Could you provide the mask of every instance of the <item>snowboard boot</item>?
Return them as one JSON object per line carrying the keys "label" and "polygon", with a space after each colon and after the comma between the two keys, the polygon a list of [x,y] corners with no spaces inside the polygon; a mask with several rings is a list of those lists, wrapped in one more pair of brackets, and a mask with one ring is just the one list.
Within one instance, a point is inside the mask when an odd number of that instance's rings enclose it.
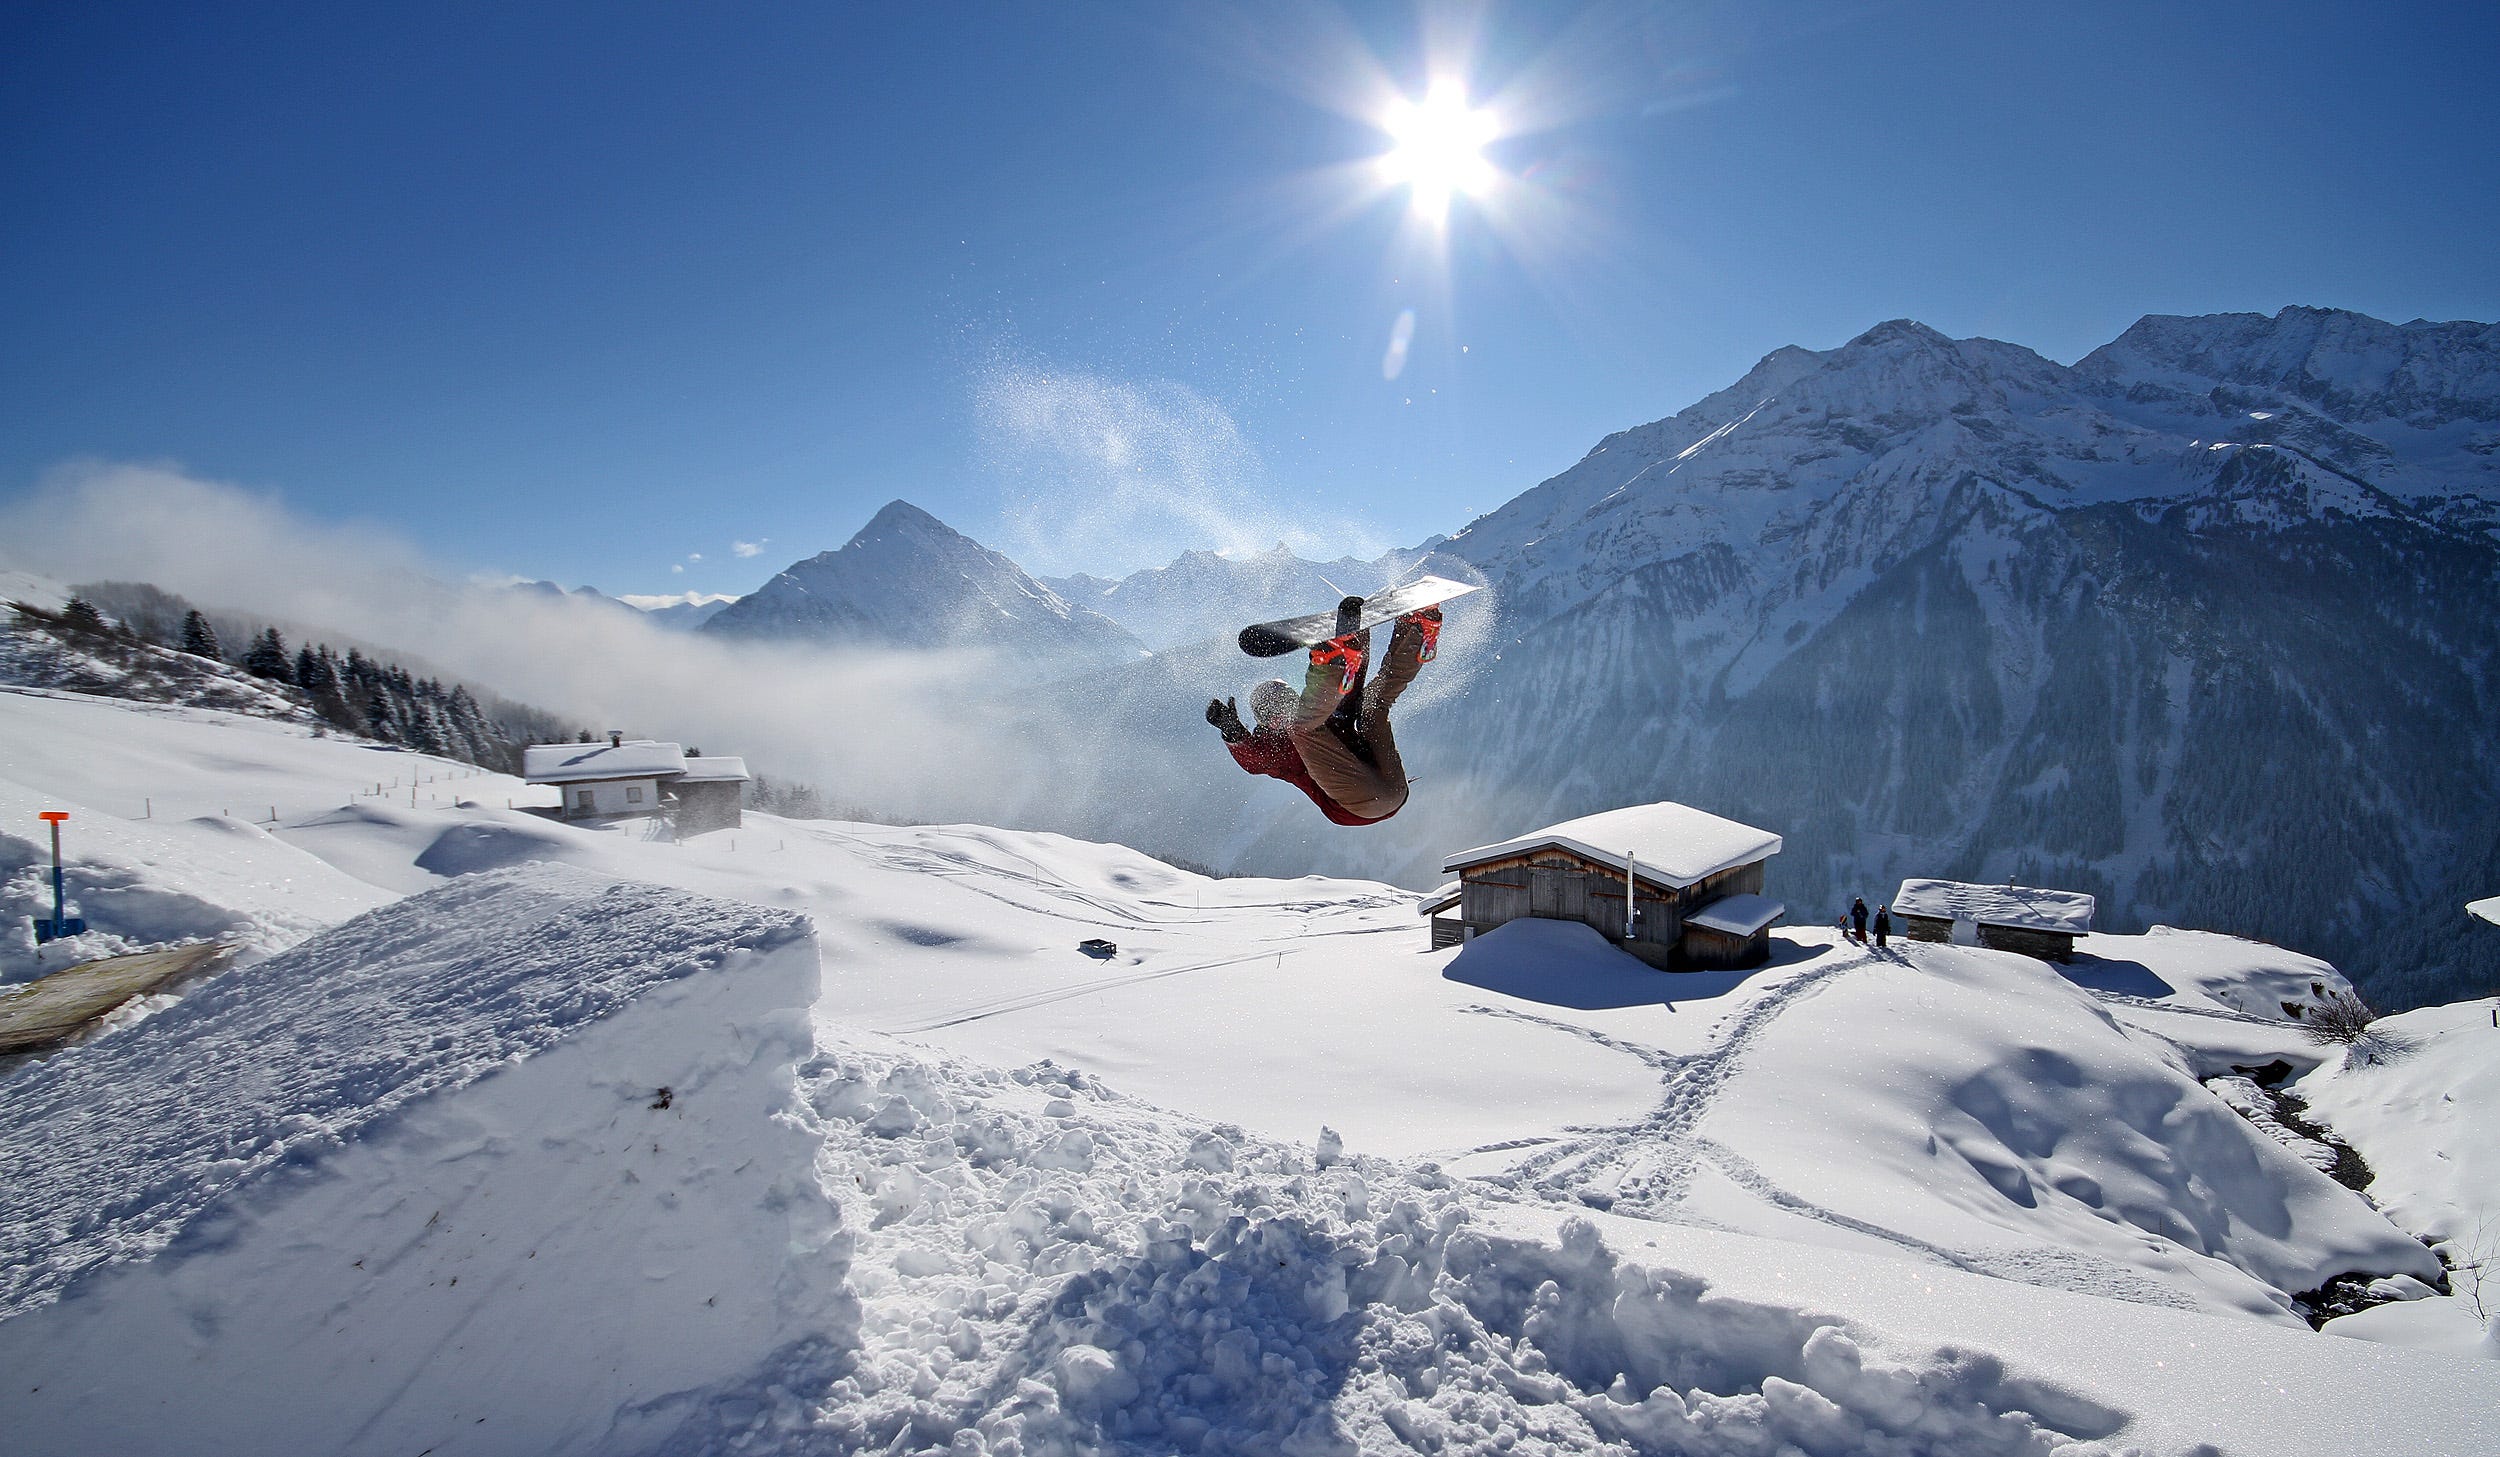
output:
{"label": "snowboard boot", "polygon": [[1402,632],[1411,627],[1421,635],[1418,664],[1432,662],[1437,655],[1437,642],[1443,623],[1442,610],[1437,604],[1406,614],[1398,619],[1398,631]]}
{"label": "snowboard boot", "polygon": [[1333,668],[1339,675],[1338,691],[1341,695],[1351,691],[1360,678],[1365,659],[1365,646],[1360,631],[1346,633],[1315,646],[1310,651],[1310,661],[1315,668]]}

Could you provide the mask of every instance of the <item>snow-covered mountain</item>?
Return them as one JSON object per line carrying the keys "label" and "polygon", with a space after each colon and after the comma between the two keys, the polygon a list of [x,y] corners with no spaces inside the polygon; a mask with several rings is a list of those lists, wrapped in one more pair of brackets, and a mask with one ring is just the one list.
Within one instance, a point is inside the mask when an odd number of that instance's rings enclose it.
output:
{"label": "snow-covered mountain", "polygon": [[658,602],[619,599],[640,612],[654,624],[680,631],[690,631],[700,627],[738,599],[725,594],[690,594]]}
{"label": "snow-covered mountain", "polygon": [[552,581],[536,580],[513,584],[512,590],[551,599],[568,600],[629,610],[652,624],[678,630],[691,630],[700,626],[737,598],[722,594],[683,593],[656,597],[613,597],[588,584],[568,591]]}
{"label": "snow-covered mountain", "polygon": [[1413,564],[1418,552],[1391,553],[1370,561],[1347,557],[1324,563],[1305,561],[1281,543],[1269,551],[1234,558],[1206,550],[1186,552],[1167,567],[1142,570],[1115,581],[1082,575],[1044,581],[1067,601],[1111,618],[1157,651],[1211,639],[1229,640],[1246,624],[1327,608],[1345,593],[1372,593]]}
{"label": "snow-covered mountain", "polygon": [[975,647],[1064,669],[1142,657],[1141,644],[1108,617],[1071,605],[1000,553],[985,548],[908,502],[891,501],[843,547],[794,563],[756,591],[719,610],[699,630],[728,638],[889,647]]}
{"label": "snow-covered mountain", "polygon": [[2288,310],[2275,318],[2149,319],[2072,369],[2016,346],[1891,321],[1831,351],[1776,350],[1738,383],[1672,417],[1608,436],[1582,461],[1439,544],[1491,580],[1495,651],[1459,668],[1466,690],[1417,704],[1400,730],[1416,801],[1387,827],[1314,837],[1293,805],[1267,804],[1228,827],[1233,864],[1381,872],[1422,884],[1447,851],[1627,801],[1675,796],[1786,835],[1778,892],[1804,909],[1884,897],[1907,875],[2021,880],[2095,891],[2111,929],[2170,919],[2319,946],[2399,1004],[2476,990],[2500,977],[2500,951],[2456,934],[2454,909],[2500,853],[2500,565],[2500,431],[2492,325],[2389,325],[2323,310]]}

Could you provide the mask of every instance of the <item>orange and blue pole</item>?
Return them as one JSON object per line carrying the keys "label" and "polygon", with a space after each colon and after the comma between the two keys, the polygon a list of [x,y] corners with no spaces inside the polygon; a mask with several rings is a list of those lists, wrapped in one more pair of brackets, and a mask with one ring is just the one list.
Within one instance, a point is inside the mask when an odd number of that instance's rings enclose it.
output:
{"label": "orange and blue pole", "polygon": [[35,938],[38,944],[79,934],[86,929],[83,919],[71,919],[66,914],[64,874],[61,851],[61,825],[70,817],[65,811],[48,811],[39,813],[39,818],[51,825],[52,879],[54,894],[54,916],[48,921],[39,919],[35,921]]}

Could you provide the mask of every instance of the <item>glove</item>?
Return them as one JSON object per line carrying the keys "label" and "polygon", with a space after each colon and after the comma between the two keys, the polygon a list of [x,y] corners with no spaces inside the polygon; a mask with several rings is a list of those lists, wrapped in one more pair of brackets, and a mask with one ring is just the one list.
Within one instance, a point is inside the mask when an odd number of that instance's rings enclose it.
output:
{"label": "glove", "polygon": [[1210,699],[1205,714],[1206,721],[1218,729],[1227,744],[1238,743],[1252,736],[1239,718],[1235,699]]}

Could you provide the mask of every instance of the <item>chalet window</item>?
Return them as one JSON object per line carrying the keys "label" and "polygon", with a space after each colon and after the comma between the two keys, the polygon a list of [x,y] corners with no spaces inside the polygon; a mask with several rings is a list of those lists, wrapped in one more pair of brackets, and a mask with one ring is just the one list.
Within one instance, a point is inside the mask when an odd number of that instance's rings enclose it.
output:
{"label": "chalet window", "polygon": [[626,799],[628,803],[640,803],[643,798],[643,789],[639,786],[629,786],[626,790]]}
{"label": "chalet window", "polygon": [[592,811],[595,807],[595,791],[589,788],[584,788],[577,791],[576,807],[578,811],[585,812]]}

